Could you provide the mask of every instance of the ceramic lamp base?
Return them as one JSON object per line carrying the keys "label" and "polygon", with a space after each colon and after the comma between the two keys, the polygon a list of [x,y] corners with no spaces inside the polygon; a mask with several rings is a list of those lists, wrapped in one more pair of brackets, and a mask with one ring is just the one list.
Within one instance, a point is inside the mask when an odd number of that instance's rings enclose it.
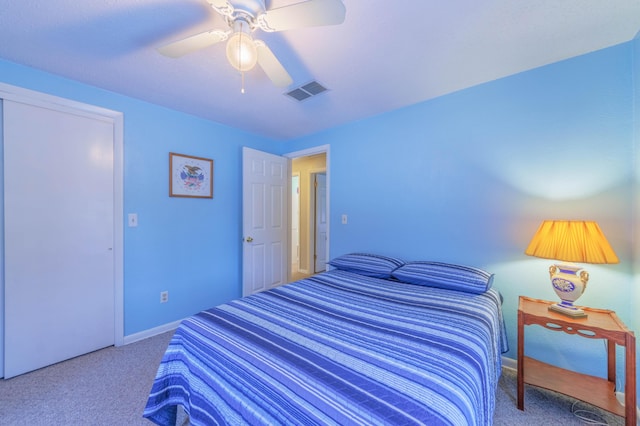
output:
{"label": "ceramic lamp base", "polygon": [[587,314],[582,309],[572,306],[563,305],[562,303],[550,305],[548,309],[556,312],[576,318],[580,318],[587,317]]}
{"label": "ceramic lamp base", "polygon": [[584,292],[590,275],[580,267],[576,265],[564,264],[554,264],[549,269],[551,281],[554,291],[561,300],[559,304],[551,305],[549,309],[573,317],[585,317],[586,315],[583,310],[572,305]]}

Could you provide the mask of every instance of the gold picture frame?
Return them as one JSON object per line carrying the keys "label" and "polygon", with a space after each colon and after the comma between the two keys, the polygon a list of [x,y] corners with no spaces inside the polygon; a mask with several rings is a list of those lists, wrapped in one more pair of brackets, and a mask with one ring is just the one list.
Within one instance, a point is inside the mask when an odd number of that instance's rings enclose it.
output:
{"label": "gold picture frame", "polygon": [[169,197],[202,198],[213,198],[213,183],[214,161],[211,159],[169,152]]}

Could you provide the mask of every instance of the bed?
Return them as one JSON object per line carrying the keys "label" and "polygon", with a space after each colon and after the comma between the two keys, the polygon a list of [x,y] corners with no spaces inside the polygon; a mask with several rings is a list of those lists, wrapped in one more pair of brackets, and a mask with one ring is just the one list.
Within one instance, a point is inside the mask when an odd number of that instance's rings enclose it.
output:
{"label": "bed", "polygon": [[[486,274],[469,285],[469,269],[474,275],[479,270],[468,268],[430,262],[413,262],[414,267],[399,260],[380,273],[377,263],[366,271],[354,266],[353,257],[346,265],[315,276],[205,310],[183,321],[174,334],[163,357],[149,395],[143,416],[160,425],[175,425],[178,407],[182,407],[192,425],[411,425],[492,425],[496,388],[501,371],[501,355],[507,348],[500,293],[490,287],[494,275]],[[360,258],[380,263],[378,256],[354,257],[362,267]]]}

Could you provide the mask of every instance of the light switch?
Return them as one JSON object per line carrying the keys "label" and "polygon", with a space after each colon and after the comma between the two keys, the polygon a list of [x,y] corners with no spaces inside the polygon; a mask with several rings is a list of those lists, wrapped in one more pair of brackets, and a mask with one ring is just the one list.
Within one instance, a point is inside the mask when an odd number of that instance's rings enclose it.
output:
{"label": "light switch", "polygon": [[341,220],[342,218],[341,222],[342,220],[342,224],[347,224],[347,215],[345,214],[343,214]]}
{"label": "light switch", "polygon": [[138,225],[138,217],[136,213],[132,213],[128,214],[128,226],[131,227],[137,227]]}

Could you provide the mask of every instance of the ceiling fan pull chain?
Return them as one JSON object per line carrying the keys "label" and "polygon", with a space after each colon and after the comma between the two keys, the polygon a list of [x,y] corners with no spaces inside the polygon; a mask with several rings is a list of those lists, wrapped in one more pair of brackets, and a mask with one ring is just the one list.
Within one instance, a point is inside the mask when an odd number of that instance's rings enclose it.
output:
{"label": "ceiling fan pull chain", "polygon": [[[239,37],[240,37],[238,45],[238,59],[239,67],[241,71],[241,94],[245,94],[244,83],[244,76],[245,74],[243,70],[242,72],[242,32],[240,32]],[[242,25],[241,23],[241,27],[242,29]]]}

